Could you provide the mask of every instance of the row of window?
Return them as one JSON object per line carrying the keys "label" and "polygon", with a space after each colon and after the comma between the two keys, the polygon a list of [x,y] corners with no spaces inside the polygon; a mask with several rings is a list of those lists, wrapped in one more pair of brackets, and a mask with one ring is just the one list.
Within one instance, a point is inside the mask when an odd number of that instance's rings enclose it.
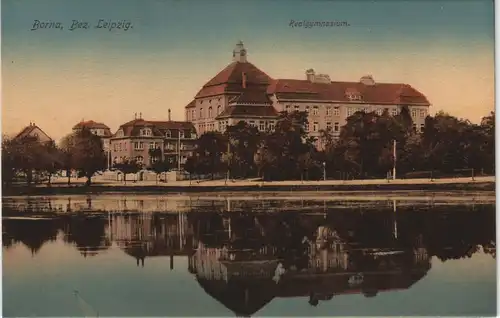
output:
{"label": "row of window", "polygon": [[204,109],[205,108],[200,108],[198,114],[198,118],[196,118],[196,112],[193,108],[191,111],[187,110],[187,120],[190,121],[198,119],[204,119],[207,114],[206,118],[212,118],[222,113],[223,109],[221,105],[217,106],[216,113],[214,114],[213,108],[212,106],[208,107],[208,110],[206,115]]}
{"label": "row of window", "polygon": [[[326,116],[340,116],[340,107],[326,107]],[[305,110],[308,114],[312,114],[314,116],[320,115],[320,111],[318,106],[313,106],[311,112],[311,107],[306,105]],[[291,112],[292,110],[292,105],[286,105],[285,107],[285,111],[287,112]],[[300,110],[300,106],[298,105],[294,105],[293,107],[293,111],[298,111]]]}
{"label": "row of window", "polygon": [[[162,144],[162,143],[153,142],[147,143],[139,141],[133,143],[133,149],[136,150],[144,150],[146,145],[150,149],[157,149],[161,148]],[[120,151],[126,151],[127,149],[127,143],[125,142],[123,143],[116,143],[113,145],[113,149],[115,152]],[[166,143],[165,145],[165,149],[168,150],[177,150],[176,143]],[[180,143],[180,150],[184,150],[188,149],[188,145],[184,144],[185,143]]]}
{"label": "row of window", "polygon": [[[399,108],[395,107],[389,108],[378,108],[368,106],[366,107],[347,107],[347,117],[351,116],[358,111],[371,112],[375,108],[375,112],[380,116],[386,109],[391,115],[396,116],[399,112]],[[419,117],[424,119],[427,115],[427,111],[424,109],[411,109],[411,117],[415,119]],[[331,107],[327,106],[326,109],[326,116],[340,116],[340,107]],[[316,116],[320,115],[320,106],[306,106],[305,111],[309,114]],[[297,111],[301,110],[299,105],[291,105],[285,105],[285,112]]]}
{"label": "row of window", "polygon": [[[326,130],[334,132],[339,132],[340,128],[340,123],[338,122],[333,123],[333,125],[332,126],[332,122],[326,122]],[[314,132],[318,132],[321,128],[318,122],[313,122],[312,127],[312,131]],[[310,125],[308,122],[305,126],[305,129],[308,133],[310,129]]]}
{"label": "row of window", "polygon": [[[148,137],[153,136],[153,134],[152,129],[148,128],[141,128],[138,135]],[[167,130],[165,134],[165,137],[168,138],[172,138],[172,132],[173,131]],[[181,130],[179,132],[180,136],[178,137],[182,138],[186,138],[186,136],[185,131]],[[119,130],[116,135],[118,137],[123,137],[124,135],[123,131],[121,130]],[[191,133],[191,136],[189,136],[193,139],[196,139],[196,133]]]}

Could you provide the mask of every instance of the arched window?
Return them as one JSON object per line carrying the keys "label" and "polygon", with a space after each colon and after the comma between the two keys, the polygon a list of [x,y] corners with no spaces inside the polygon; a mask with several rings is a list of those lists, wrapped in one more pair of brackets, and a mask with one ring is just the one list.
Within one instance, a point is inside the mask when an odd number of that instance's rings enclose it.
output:
{"label": "arched window", "polygon": [[172,131],[168,130],[166,132],[166,138],[171,138],[171,132]]}
{"label": "arched window", "polygon": [[219,104],[217,107],[217,113],[219,116],[220,112],[221,114],[222,108]]}
{"label": "arched window", "polygon": [[211,105],[208,109],[208,118],[211,118],[212,116],[212,109]]}

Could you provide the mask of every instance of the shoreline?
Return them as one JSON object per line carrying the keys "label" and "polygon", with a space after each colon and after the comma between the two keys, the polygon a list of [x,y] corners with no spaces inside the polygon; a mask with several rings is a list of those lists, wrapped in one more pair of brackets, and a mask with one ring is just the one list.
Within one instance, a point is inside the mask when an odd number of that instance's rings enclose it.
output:
{"label": "shoreline", "polygon": [[343,183],[330,184],[312,183],[312,182],[292,184],[274,182],[249,184],[244,183],[212,184],[183,184],[140,184],[131,182],[130,184],[95,184],[88,187],[80,185],[57,185],[50,187],[29,187],[23,186],[6,188],[2,189],[2,197],[11,196],[40,195],[90,194],[134,193],[149,194],[188,193],[255,192],[323,192],[369,191],[373,192],[390,191],[474,191],[495,192],[495,181],[474,181],[443,182],[409,183],[394,182],[361,184],[348,181]]}

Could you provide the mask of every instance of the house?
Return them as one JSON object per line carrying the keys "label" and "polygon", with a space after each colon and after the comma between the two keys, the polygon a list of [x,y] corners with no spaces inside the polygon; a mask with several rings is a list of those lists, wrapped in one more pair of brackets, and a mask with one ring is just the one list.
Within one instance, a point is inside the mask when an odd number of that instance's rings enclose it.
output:
{"label": "house", "polygon": [[[188,157],[192,155],[196,142],[197,134],[193,124],[189,122],[174,121],[170,120],[170,108],[169,111],[169,121],[158,121],[144,120],[141,113],[139,116],[135,115],[134,119],[121,125],[116,132],[110,139],[110,152],[113,163],[118,163],[128,159],[133,159],[140,164],[144,166],[148,166],[158,160],[168,160],[172,163],[182,166],[186,161]],[[158,156],[153,156],[151,150],[158,150]]]}
{"label": "house", "polygon": [[13,139],[14,140],[22,140],[26,138],[36,138],[42,143],[52,143],[53,139],[46,134],[43,130],[34,123],[29,122],[31,123],[30,124],[21,130]]}

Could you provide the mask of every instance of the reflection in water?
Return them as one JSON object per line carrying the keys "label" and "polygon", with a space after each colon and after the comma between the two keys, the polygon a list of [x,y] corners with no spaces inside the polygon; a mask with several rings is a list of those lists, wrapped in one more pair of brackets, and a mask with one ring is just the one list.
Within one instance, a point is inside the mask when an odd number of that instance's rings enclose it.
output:
{"label": "reflection in water", "polygon": [[[28,247],[35,256],[45,243],[60,238],[77,249],[85,257],[105,252],[114,243],[135,260],[137,266],[147,267],[147,258],[159,256],[170,256],[170,269],[174,269],[174,256],[188,256],[188,270],[196,279],[202,289],[237,315],[244,316],[253,315],[274,298],[307,297],[310,305],[315,306],[338,295],[349,294],[361,294],[367,297],[376,297],[379,293],[409,288],[424,277],[431,268],[431,257],[435,256],[443,262],[451,259],[468,258],[480,250],[496,258],[494,205],[475,206],[473,213],[468,208],[453,206],[436,206],[430,211],[405,206],[396,209],[397,205],[369,209],[320,207],[302,213],[295,209],[272,213],[260,210],[256,214],[251,206],[230,212],[216,204],[191,207],[187,213],[146,213],[139,210],[124,212],[95,212],[91,199],[87,198],[84,205],[77,209],[72,204],[28,202],[20,207],[4,206],[3,245],[7,250],[19,242]],[[121,201],[120,206],[124,207],[128,204]]]}

